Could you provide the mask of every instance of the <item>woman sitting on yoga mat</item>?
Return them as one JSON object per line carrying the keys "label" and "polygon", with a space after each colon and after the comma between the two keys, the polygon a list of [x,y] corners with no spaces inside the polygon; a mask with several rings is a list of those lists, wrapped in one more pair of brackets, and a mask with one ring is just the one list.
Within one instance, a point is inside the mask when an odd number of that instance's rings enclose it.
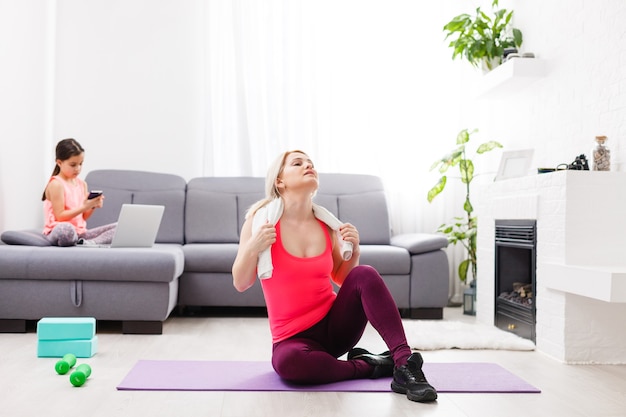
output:
{"label": "woman sitting on yoga mat", "polygon": [[[427,381],[421,369],[423,361],[419,353],[412,353],[407,341],[397,306],[378,272],[373,267],[359,264],[359,233],[352,224],[339,222],[331,213],[313,203],[312,198],[318,190],[318,175],[310,158],[301,150],[282,153],[268,171],[265,187],[266,198],[250,207],[241,231],[239,250],[232,269],[235,289],[242,292],[250,288],[259,276],[265,297],[273,343],[272,366],[281,378],[299,384],[320,384],[360,378],[392,377],[391,390],[404,394],[412,401],[427,402],[437,399],[437,392]],[[390,350],[381,354],[373,354],[364,349],[354,347],[361,338],[368,320],[380,335]],[[331,280],[341,288],[335,294]],[[346,351],[349,360],[338,360]]]}

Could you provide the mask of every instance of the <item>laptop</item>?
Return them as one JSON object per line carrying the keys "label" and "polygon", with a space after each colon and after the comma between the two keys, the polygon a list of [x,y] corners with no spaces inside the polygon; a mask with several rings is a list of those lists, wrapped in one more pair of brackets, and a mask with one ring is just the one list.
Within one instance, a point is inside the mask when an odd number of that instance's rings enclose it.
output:
{"label": "laptop", "polygon": [[132,248],[153,247],[161,222],[164,211],[164,206],[158,205],[123,204],[119,216],[116,229],[111,244],[99,245],[78,245],[78,247],[83,247],[87,248],[92,247]]}

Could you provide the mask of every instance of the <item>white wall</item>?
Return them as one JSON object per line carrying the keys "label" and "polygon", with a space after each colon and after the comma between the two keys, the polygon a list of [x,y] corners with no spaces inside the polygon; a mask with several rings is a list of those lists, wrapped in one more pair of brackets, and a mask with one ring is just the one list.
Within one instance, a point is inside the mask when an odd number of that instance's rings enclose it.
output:
{"label": "white wall", "polygon": [[[2,28],[12,42],[3,46],[2,61],[15,64],[0,68],[0,79],[10,87],[7,94],[0,94],[0,106],[9,110],[1,139],[28,150],[27,170],[21,168],[13,153],[1,153],[0,230],[41,227],[39,194],[54,166],[53,145],[62,138],[74,137],[87,149],[83,175],[96,168],[118,168],[170,172],[189,178],[202,175],[236,175],[230,161],[239,157],[220,150],[233,148],[210,141],[230,141],[239,139],[207,133],[213,125],[230,121],[209,119],[207,107],[216,105],[208,95],[206,61],[222,55],[208,50],[216,39],[210,37],[211,11],[232,7],[228,1],[208,0],[25,0],[0,0],[1,16],[8,22]],[[327,144],[318,144],[310,133],[303,149],[319,149],[332,157],[318,161],[321,170],[342,172],[346,170],[384,175],[376,162],[381,159],[398,159],[391,176],[410,182],[411,192],[404,196],[398,194],[398,180],[389,181],[395,207],[416,206],[415,200],[425,201],[425,189],[431,181],[415,182],[437,155],[437,137],[446,137],[446,149],[460,127],[451,122],[461,103],[447,104],[448,91],[461,83],[457,65],[450,64],[448,51],[443,47],[442,23],[450,14],[441,6],[429,11],[431,18],[416,26],[422,8],[411,0],[375,1],[313,2],[302,0],[300,5],[308,16],[313,11],[321,18],[314,31],[319,34],[318,51],[319,83],[328,83],[322,104],[316,134],[325,136]],[[272,121],[298,113],[289,109],[282,115],[270,114]],[[263,175],[267,164],[257,162],[254,175]],[[27,134],[17,122],[22,118],[35,133]],[[219,152],[220,169],[211,164],[213,152]],[[285,149],[281,138],[280,149],[264,150],[272,156]],[[289,121],[289,136],[299,136],[290,130],[301,121]],[[407,228],[423,227],[423,220],[409,223]],[[282,86],[274,94],[289,94],[288,86]],[[15,99],[30,99],[24,106],[15,106]],[[240,2],[238,8],[250,7],[254,0]],[[434,219],[427,227],[431,231],[441,222]],[[421,138],[429,144],[417,154]],[[24,178],[20,183],[11,180],[17,172]],[[344,144],[347,139],[358,141],[356,147]],[[380,30],[379,23],[391,24],[391,29]],[[29,36],[13,36],[14,29]],[[416,212],[415,218],[431,218]],[[463,0],[453,0],[451,4],[463,4]],[[445,62],[444,68],[432,62]],[[281,8],[278,1],[269,3]],[[446,123],[437,123],[440,116]]]}
{"label": "white wall", "polygon": [[0,155],[0,230],[41,227],[42,221],[40,194],[54,166],[54,146],[59,139],[75,137],[86,150],[84,174],[93,169],[133,169],[174,173],[189,178],[200,174],[202,169],[204,121],[202,1],[124,0],[93,0],[23,1],[1,0],[0,5],[0,39],[12,41],[0,43],[2,62],[0,66],[0,102],[2,151]]}
{"label": "white wall", "polygon": [[[451,209],[441,200],[422,208],[426,190],[438,175],[427,172],[439,148],[450,149],[457,131],[464,127],[480,129],[480,139],[499,139],[508,149],[535,147],[535,166],[554,166],[590,149],[595,134],[606,134],[619,166],[624,159],[626,128],[624,115],[626,103],[626,31],[620,23],[626,20],[626,5],[620,0],[555,0],[547,3],[536,0],[501,0],[501,5],[516,9],[516,25],[525,32],[525,49],[548,61],[547,76],[503,101],[478,100],[469,93],[483,75],[449,59],[451,52],[444,47],[442,25],[454,15],[474,10],[465,0],[438,2],[429,9],[416,2],[371,0],[340,6],[336,12],[345,14],[345,33],[335,43],[351,54],[339,56],[344,69],[352,55],[367,74],[336,70],[330,88],[354,89],[355,102],[336,101],[327,117],[336,142],[349,135],[363,137],[363,147],[345,150],[371,164],[373,155],[399,160],[392,172],[374,172],[392,178],[392,217],[404,210],[415,212],[415,222],[405,222],[405,231],[434,231],[434,218]],[[206,96],[205,69],[207,0],[0,0],[0,143],[0,230],[41,226],[40,191],[53,167],[53,146],[60,138],[76,137],[86,149],[85,171],[102,168],[119,168],[169,172],[189,178],[211,172],[205,165]],[[382,32],[372,17],[378,14],[386,20],[398,20],[397,30]],[[351,112],[356,102],[360,106],[373,95],[384,102],[369,102],[368,114]],[[478,171],[491,172],[497,167],[497,158],[488,159]],[[324,168],[336,168],[343,160],[339,156]],[[376,42],[369,48],[358,41]]]}
{"label": "white wall", "polygon": [[200,146],[204,129],[203,118],[203,74],[202,1],[134,0],[58,0],[55,79],[54,138],[75,137],[86,150],[86,169],[137,169],[175,173],[184,177],[195,175],[200,169],[201,159]]}
{"label": "white wall", "polygon": [[626,18],[626,2],[619,0],[583,0],[567,1],[514,0],[508,3],[515,9],[515,24],[524,31],[525,40],[522,51],[531,51],[547,62],[547,75],[519,93],[503,100],[483,101],[483,107],[479,115],[482,130],[493,136],[505,138],[508,149],[535,147],[534,167],[554,167],[560,163],[571,163],[576,155],[585,153],[589,158],[595,135],[607,135],[609,139],[607,143],[613,154],[614,168],[623,171],[626,152],[626,28],[623,23]]}
{"label": "white wall", "polygon": [[51,145],[46,142],[51,138],[50,123],[50,101],[52,97],[49,76],[51,65],[48,53],[50,46],[48,40],[52,31],[50,18],[54,3],[46,3],[30,0],[16,2],[0,1],[0,207],[0,229],[33,227],[35,219],[41,217],[41,196],[46,162],[47,150]]}

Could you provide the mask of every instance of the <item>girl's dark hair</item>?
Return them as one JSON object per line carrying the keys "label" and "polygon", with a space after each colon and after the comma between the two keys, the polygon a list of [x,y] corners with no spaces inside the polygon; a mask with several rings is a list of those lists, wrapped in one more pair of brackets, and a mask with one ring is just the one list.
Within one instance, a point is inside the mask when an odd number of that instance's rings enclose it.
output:
{"label": "girl's dark hair", "polygon": [[[84,153],[84,150],[80,144],[76,140],[72,138],[67,138],[69,139],[64,139],[58,142],[56,146],[56,156],[55,161],[57,160],[64,161],[80,154]],[[51,177],[58,175],[60,172],[60,168],[58,164],[55,164]],[[45,188],[42,197],[42,201],[46,201]]]}

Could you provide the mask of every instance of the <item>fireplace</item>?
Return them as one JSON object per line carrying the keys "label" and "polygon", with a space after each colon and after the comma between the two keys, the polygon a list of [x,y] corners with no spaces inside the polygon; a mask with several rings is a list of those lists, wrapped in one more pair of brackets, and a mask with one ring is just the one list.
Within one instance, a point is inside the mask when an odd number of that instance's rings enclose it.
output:
{"label": "fireplace", "polygon": [[495,325],[501,329],[536,342],[535,324],[536,323],[536,220],[501,220],[495,219]]}

